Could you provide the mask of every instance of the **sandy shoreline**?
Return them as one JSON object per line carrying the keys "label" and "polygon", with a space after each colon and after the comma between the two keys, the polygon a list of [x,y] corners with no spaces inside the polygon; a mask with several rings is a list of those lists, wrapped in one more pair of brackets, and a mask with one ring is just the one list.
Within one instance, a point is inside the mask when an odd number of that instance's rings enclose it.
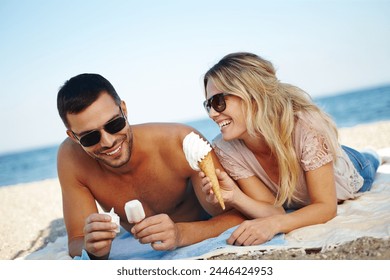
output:
{"label": "sandy shoreline", "polygon": [[[52,179],[43,181],[6,187],[0,187],[0,211],[2,218],[0,225],[0,260],[8,260],[22,257],[43,247],[48,243],[55,241],[57,237],[65,235],[65,229],[62,216],[62,209],[61,192],[58,179]],[[353,127],[340,129],[340,143],[358,149],[362,149],[366,147],[371,147],[375,149],[380,149],[390,147],[390,121],[385,121],[369,124],[360,125]],[[364,240],[358,245],[367,250],[378,250],[378,245],[381,241]],[[389,251],[390,247],[388,239],[380,244],[385,249]],[[341,258],[347,254],[342,252],[337,255]],[[288,255],[285,254],[282,258],[289,259]],[[390,255],[383,257],[390,260]],[[351,247],[356,246],[356,241]],[[230,255],[230,259],[234,258]]]}
{"label": "sandy shoreline", "polygon": [[0,187],[0,210],[2,218],[0,226],[0,259],[14,259],[23,256],[40,248],[49,242],[55,240],[58,235],[65,235],[65,230],[62,212],[62,202],[60,186],[57,179],[48,180],[6,187]]}

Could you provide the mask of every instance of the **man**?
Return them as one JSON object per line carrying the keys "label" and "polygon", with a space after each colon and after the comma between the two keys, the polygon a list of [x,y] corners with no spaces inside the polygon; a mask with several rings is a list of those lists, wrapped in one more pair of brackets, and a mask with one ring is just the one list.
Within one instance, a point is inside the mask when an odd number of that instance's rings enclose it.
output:
{"label": "man", "polygon": [[[91,259],[108,259],[116,227],[108,214],[98,214],[96,200],[105,212],[113,208],[120,217],[121,225],[142,243],[150,243],[155,250],[171,250],[175,248],[192,244],[217,235],[242,221],[244,217],[232,210],[221,214],[217,206],[207,203],[204,195],[201,190],[201,179],[196,171],[192,170],[186,160],[182,148],[183,139],[193,128],[177,124],[155,124],[129,125],[127,121],[127,110],[125,102],[120,99],[110,82],[98,74],[82,74],[68,80],[58,92],[57,105],[59,113],[67,129],[68,138],[61,145],[58,152],[58,174],[62,190],[64,218],[68,236],[69,253],[73,257],[81,254],[82,248],[86,250]],[[128,224],[124,210],[125,203],[134,199],[140,200],[145,210],[146,218],[138,224]],[[215,217],[207,220],[208,214]]]}

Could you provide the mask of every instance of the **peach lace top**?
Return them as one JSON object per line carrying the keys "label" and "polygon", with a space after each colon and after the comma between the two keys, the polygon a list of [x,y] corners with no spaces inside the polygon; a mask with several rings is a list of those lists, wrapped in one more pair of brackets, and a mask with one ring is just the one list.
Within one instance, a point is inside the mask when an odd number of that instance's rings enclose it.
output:
{"label": "peach lace top", "polygon": [[[295,193],[298,199],[294,200],[289,207],[293,209],[302,207],[310,203],[305,177],[305,172],[316,169],[334,160],[333,156],[328,148],[326,137],[321,132],[322,121],[319,116],[315,116],[314,114],[298,113],[296,117],[296,121],[293,139],[296,153],[301,167],[298,184]],[[278,185],[271,180],[253,154],[246,146],[242,140],[224,141],[219,134],[213,141],[213,147],[221,163],[226,171],[233,179],[237,180],[255,176],[261,179],[264,183],[276,196],[278,189]],[[356,194],[363,184],[363,179],[356,170],[348,156],[339,144],[338,158],[334,165],[336,189],[338,200],[344,200],[354,198]]]}

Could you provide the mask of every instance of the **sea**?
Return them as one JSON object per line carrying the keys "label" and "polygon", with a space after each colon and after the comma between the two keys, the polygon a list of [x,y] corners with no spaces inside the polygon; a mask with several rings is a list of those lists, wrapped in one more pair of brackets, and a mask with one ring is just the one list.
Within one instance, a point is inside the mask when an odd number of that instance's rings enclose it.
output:
{"label": "sea", "polygon": [[[380,121],[390,120],[390,85],[377,87],[323,97],[315,98],[313,100],[334,119],[339,128],[347,127]],[[57,178],[56,159],[57,155],[58,145],[17,152],[0,154],[0,187],[44,180],[47,179]],[[207,118],[186,122],[186,124],[191,125],[202,133],[210,142],[219,132],[217,125]]]}

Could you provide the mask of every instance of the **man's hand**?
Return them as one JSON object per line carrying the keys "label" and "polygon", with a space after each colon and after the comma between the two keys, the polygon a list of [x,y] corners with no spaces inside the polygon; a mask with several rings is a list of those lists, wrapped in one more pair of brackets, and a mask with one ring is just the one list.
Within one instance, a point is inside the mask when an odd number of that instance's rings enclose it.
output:
{"label": "man's hand", "polygon": [[84,228],[84,248],[89,254],[91,258],[108,258],[110,252],[112,241],[116,235],[115,229],[117,229],[117,225],[111,222],[111,217],[106,214],[100,214],[94,213],[87,217],[86,222]]}
{"label": "man's hand", "polygon": [[162,251],[163,250],[173,250],[179,246],[180,242],[180,236],[178,226],[172,221],[168,215],[164,214],[159,214],[154,216],[148,217],[143,220],[132,227],[131,231],[135,238],[139,240],[140,243],[145,244],[150,243],[153,249]]}

